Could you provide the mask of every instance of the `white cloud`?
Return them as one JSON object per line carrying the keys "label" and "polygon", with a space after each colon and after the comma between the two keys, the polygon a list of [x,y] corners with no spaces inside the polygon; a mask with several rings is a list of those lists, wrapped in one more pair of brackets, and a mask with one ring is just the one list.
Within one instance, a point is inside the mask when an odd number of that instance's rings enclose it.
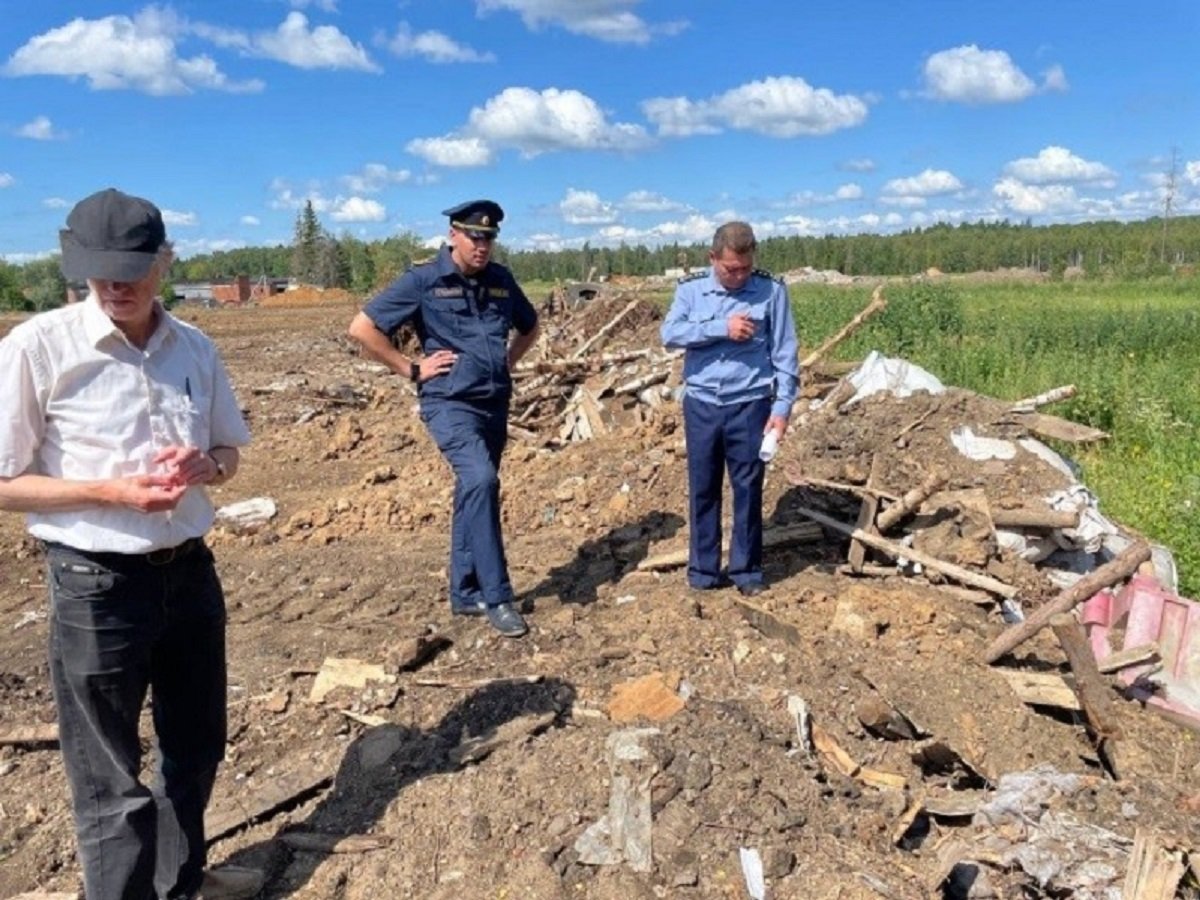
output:
{"label": "white cloud", "polygon": [[343,176],[341,180],[352,194],[377,193],[390,185],[406,183],[412,179],[412,171],[405,169],[393,170],[380,163],[367,163],[359,173]]}
{"label": "white cloud", "polygon": [[210,58],[204,55],[184,58],[177,55],[176,40],[182,26],[173,15],[149,7],[134,18],[116,15],[94,20],[77,19],[32,38],[14,52],[2,69],[8,76],[53,75],[86,79],[93,90],[134,90],[153,95],[187,94],[199,88],[232,92],[254,92],[263,90],[263,82],[256,80],[231,82]]}
{"label": "white cloud", "polygon": [[11,187],[15,182],[15,178],[10,173],[4,172],[0,172],[0,189]]}
{"label": "white cloud", "polygon": [[861,199],[864,193],[862,187],[855,183],[847,183],[839,186],[834,193],[835,200],[854,200]]}
{"label": "white cloud", "polygon": [[1065,73],[1061,65],[1054,65],[1043,73],[1043,79],[1042,90],[1049,92],[1065,92],[1069,90],[1069,85]]}
{"label": "white cloud", "polygon": [[435,165],[450,167],[477,167],[489,164],[493,157],[492,150],[483,139],[475,137],[456,137],[451,136],[439,138],[420,138],[410,141],[405,148],[409,152]]}
{"label": "white cloud", "polygon": [[1003,178],[993,186],[993,194],[1004,207],[1015,213],[1028,216],[1054,214],[1066,214],[1076,212],[1080,207],[1080,201],[1073,187],[1066,185],[1027,185],[1014,178]]}
{"label": "white cloud", "polygon": [[337,201],[331,213],[333,220],[340,222],[380,222],[386,219],[386,208],[375,200],[356,197],[351,197],[346,199]]}
{"label": "white cloud", "polygon": [[528,29],[535,30],[547,25],[557,25],[572,33],[612,43],[647,44],[655,35],[674,35],[688,26],[686,22],[678,21],[650,24],[631,11],[640,4],[642,0],[476,0],[477,11],[482,15],[499,9],[518,13]]}
{"label": "white cloud", "polygon": [[559,210],[564,220],[572,225],[588,225],[611,224],[617,220],[617,212],[613,205],[600,199],[595,192],[578,190],[569,187],[564,198],[559,204]]}
{"label": "white cloud", "polygon": [[778,221],[777,226],[781,232],[803,236],[821,235],[826,229],[825,224],[818,219],[797,215],[784,216]]}
{"label": "white cloud", "polygon": [[782,76],[751,82],[704,100],[695,101],[680,97],[648,99],[642,103],[643,113],[657,126],[660,135],[677,137],[720,132],[724,127],[761,133],[774,137],[789,138],[804,135],[823,135],[862,124],[866,120],[868,108],[864,100],[849,94],[838,95],[826,88],[813,88],[802,77]]}
{"label": "white cloud", "polygon": [[318,26],[310,29],[307,17],[299,12],[291,12],[274,31],[262,31],[251,33],[200,22],[190,23],[187,27],[188,32],[224,48],[235,50],[244,56],[270,59],[304,69],[348,69],[373,72],[381,71],[361,44],[356,43],[334,26]]}
{"label": "white cloud", "polygon": [[686,205],[677,201],[672,200],[657,193],[646,190],[636,190],[628,193],[619,203],[621,208],[630,212],[672,212],[686,209]]}
{"label": "white cloud", "polygon": [[15,134],[20,137],[35,140],[47,141],[61,139],[66,137],[66,133],[55,129],[50,119],[46,116],[41,115],[16,129]]}
{"label": "white cloud", "polygon": [[1116,185],[1116,174],[1102,163],[1086,161],[1065,148],[1057,146],[1046,146],[1033,158],[1020,158],[1008,163],[1004,168],[1005,174],[1028,184],[1042,184],[1070,182],[1077,183],[1096,183],[1110,188]]}
{"label": "white cloud", "polygon": [[839,168],[845,171],[867,173],[875,171],[877,167],[875,161],[869,158],[857,158],[847,160],[840,164]]}
{"label": "white cloud", "polygon": [[248,226],[257,226],[261,224],[260,220],[255,216],[247,214],[242,216],[239,220],[241,224]]}
{"label": "white cloud", "polygon": [[310,29],[307,17],[303,13],[292,11],[274,32],[260,32],[250,40],[250,52],[304,69],[351,69],[374,72],[381,71],[361,45],[354,42],[334,26],[318,26]]}
{"label": "white cloud", "polygon": [[950,172],[943,170],[926,169],[916,176],[890,180],[881,188],[880,201],[889,205],[904,206],[920,206],[925,204],[927,198],[961,191],[963,186],[960,180]]}
{"label": "white cloud", "polygon": [[972,44],[937,52],[929,57],[924,66],[926,93],[936,99],[975,104],[1015,102],[1026,99],[1036,91],[1035,83],[1019,69],[1006,52],[997,50],[983,50]]}
{"label": "white cloud", "polygon": [[1200,160],[1187,162],[1184,168],[1184,179],[1189,183],[1193,185],[1200,186]]}
{"label": "white cloud", "polygon": [[70,207],[71,203],[64,198],[56,197],[49,197],[42,200],[42,205],[49,209],[65,209]]}
{"label": "white cloud", "polygon": [[162,217],[165,224],[169,226],[195,226],[198,222],[198,216],[193,212],[181,212],[168,209],[162,209]]}
{"label": "white cloud", "polygon": [[489,52],[480,52],[459,43],[443,33],[436,31],[427,31],[415,34],[407,23],[401,23],[398,27],[395,35],[386,41],[386,48],[399,57],[421,57],[433,63],[479,63],[495,61],[495,55]]}
{"label": "white cloud", "polygon": [[498,149],[513,148],[526,157],[561,150],[597,150],[630,151],[646,146],[650,139],[639,125],[609,122],[601,109],[590,97],[577,91],[551,88],[539,92],[527,87],[509,87],[470,112],[467,123],[457,132],[438,138],[421,138],[410,142],[405,149],[437,165],[458,166],[487,164]]}

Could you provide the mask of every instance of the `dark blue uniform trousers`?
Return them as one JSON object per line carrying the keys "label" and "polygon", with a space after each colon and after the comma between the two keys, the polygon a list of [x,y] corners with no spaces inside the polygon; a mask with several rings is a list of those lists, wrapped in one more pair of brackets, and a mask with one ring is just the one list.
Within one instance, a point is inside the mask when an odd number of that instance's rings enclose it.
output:
{"label": "dark blue uniform trousers", "polygon": [[482,604],[492,606],[513,601],[513,595],[503,545],[500,516],[499,465],[507,437],[508,400],[477,402],[441,399],[422,403],[421,415],[434,441],[454,472],[455,484],[450,556],[450,596],[452,607],[459,608]]}
{"label": "dark blue uniform trousers", "polygon": [[762,502],[765,467],[758,455],[765,426],[770,414],[771,399],[765,398],[724,406],[704,402],[685,395],[683,404],[688,467],[690,536],[689,547],[688,584],[698,588],[711,588],[721,584],[721,514],[723,478],[727,468],[733,497],[733,523],[727,576],[738,586],[762,582]]}
{"label": "dark blue uniform trousers", "polygon": [[[65,774],[71,790],[80,861],[88,900],[148,900],[192,897],[201,884],[206,858],[203,818],[226,741],[225,605],[209,548],[195,541],[188,553],[158,566],[143,557],[108,553],[83,553],[55,544],[46,548],[51,602],[49,637],[50,674],[56,702]],[[157,760],[153,786],[145,787],[139,779],[142,753],[138,730],[139,715],[149,689]]]}

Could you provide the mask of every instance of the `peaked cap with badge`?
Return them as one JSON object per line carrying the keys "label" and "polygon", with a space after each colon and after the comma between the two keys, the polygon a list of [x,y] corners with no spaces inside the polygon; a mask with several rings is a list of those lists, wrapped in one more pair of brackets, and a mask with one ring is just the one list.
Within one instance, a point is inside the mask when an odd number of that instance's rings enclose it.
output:
{"label": "peaked cap with badge", "polygon": [[443,215],[449,216],[451,227],[460,229],[468,234],[495,235],[499,232],[499,223],[504,219],[504,212],[499,204],[490,200],[483,199],[468,201],[443,211]]}

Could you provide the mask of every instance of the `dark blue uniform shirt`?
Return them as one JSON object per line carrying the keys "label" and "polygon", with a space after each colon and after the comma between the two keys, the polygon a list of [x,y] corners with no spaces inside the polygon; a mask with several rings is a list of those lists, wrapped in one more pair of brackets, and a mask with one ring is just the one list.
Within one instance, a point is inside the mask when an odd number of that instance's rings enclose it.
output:
{"label": "dark blue uniform shirt", "polygon": [[459,357],[449,372],[420,384],[419,391],[422,400],[447,399],[469,400],[508,399],[513,388],[507,362],[508,339],[511,329],[527,335],[536,325],[537,313],[507,268],[492,261],[476,275],[467,277],[454,264],[449,246],[443,246],[434,261],[415,265],[376,296],[362,310],[381,332],[391,337],[403,324],[412,323],[425,356],[442,349],[455,352]]}

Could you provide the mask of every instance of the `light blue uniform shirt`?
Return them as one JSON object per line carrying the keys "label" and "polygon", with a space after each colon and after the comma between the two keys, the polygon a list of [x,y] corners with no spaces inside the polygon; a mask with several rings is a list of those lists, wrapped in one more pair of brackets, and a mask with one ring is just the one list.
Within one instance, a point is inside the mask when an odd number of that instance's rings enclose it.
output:
{"label": "light blue uniform shirt", "polygon": [[[771,416],[788,417],[797,395],[799,369],[797,339],[786,285],[757,269],[739,291],[728,292],[710,271],[681,280],[660,332],[666,348],[685,350],[684,373],[687,394],[697,400],[718,405],[729,405],[766,397],[772,398]],[[747,313],[757,326],[754,335],[746,341],[733,341],[728,334],[727,319],[735,313]]]}

